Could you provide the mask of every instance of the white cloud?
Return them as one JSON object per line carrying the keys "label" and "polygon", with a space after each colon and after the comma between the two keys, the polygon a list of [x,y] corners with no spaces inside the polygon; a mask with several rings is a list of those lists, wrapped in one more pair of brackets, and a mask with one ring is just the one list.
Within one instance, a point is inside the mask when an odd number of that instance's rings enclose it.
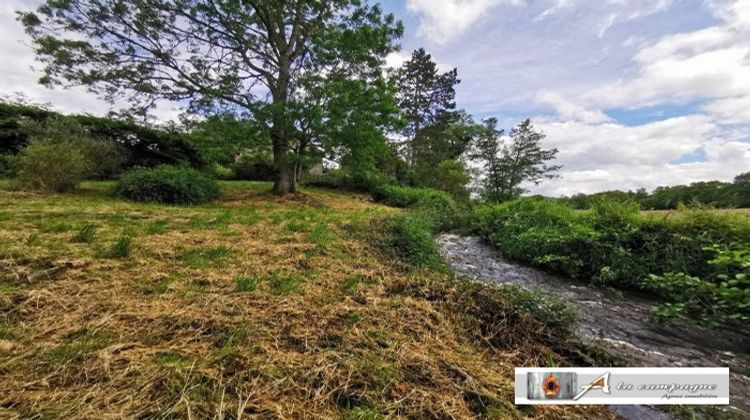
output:
{"label": "white cloud", "polygon": [[402,66],[409,58],[409,56],[401,52],[393,52],[386,57],[385,62],[386,67],[391,68],[398,68]]}
{"label": "white cloud", "polygon": [[[710,117],[703,115],[690,115],[633,127],[610,122],[597,124],[575,121],[537,119],[536,126],[547,134],[545,146],[559,148],[558,163],[564,165],[563,178],[533,188],[533,192],[558,196],[615,189],[637,189],[642,187],[650,190],[658,186],[690,183],[703,180],[730,180],[739,173],[747,170],[747,164],[750,160],[750,145],[731,136],[724,135]],[[701,149],[706,153],[706,161],[680,164],[670,163]]]}
{"label": "white cloud", "polygon": [[519,6],[524,4],[524,0],[407,0],[407,10],[418,14],[422,17],[419,29],[420,34],[430,38],[439,43],[445,42],[460,35],[473,24],[486,15],[491,8],[501,5]]}
{"label": "white cloud", "polygon": [[611,121],[610,117],[601,111],[597,110],[586,110],[583,106],[574,103],[567,100],[557,93],[544,91],[538,95],[538,101],[551,106],[555,109],[559,118],[569,121],[581,121],[587,123],[601,123]]}
{"label": "white cloud", "polygon": [[583,101],[591,107],[624,107],[633,108],[668,103],[676,103],[699,99],[717,99],[750,94],[750,0],[740,0],[730,5],[713,5],[715,14],[725,20],[718,25],[695,31],[668,36],[640,50],[633,58],[639,69],[634,78],[605,84],[581,96]]}
{"label": "white cloud", "polygon": [[737,96],[739,97],[728,98],[717,100],[710,103],[704,107],[704,111],[713,116],[718,121],[724,124],[750,124],[750,96]]}

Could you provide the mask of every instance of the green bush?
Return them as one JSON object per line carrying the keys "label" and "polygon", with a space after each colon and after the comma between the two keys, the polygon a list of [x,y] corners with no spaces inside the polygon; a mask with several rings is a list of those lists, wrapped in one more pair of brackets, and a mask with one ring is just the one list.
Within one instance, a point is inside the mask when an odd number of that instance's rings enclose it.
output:
{"label": "green bush", "polygon": [[383,185],[376,188],[372,191],[373,198],[378,202],[395,207],[406,208],[416,206],[422,199],[453,201],[450,195],[442,191],[393,185]]}
{"label": "green bush", "polygon": [[386,249],[404,261],[418,268],[429,268],[439,270],[445,270],[445,264],[433,237],[433,221],[428,217],[418,212],[411,212],[392,217],[386,222],[386,238],[384,244]]}
{"label": "green bush", "polygon": [[236,179],[240,180],[261,181],[273,181],[275,178],[275,172],[273,164],[273,156],[268,152],[256,152],[241,156],[234,164],[234,170]]}
{"label": "green bush", "polygon": [[715,246],[706,248],[716,256],[708,262],[713,271],[703,279],[683,273],[667,273],[663,275],[652,275],[642,285],[671,301],[653,309],[652,314],[656,319],[662,322],[678,318],[689,318],[697,320],[701,325],[710,327],[720,323],[747,323],[750,319],[750,245],[736,246],[732,249]]}
{"label": "green bush", "polygon": [[88,174],[92,165],[85,155],[76,144],[68,142],[35,141],[22,150],[18,162],[18,171],[17,180],[19,185],[24,189],[63,192],[73,190]]}
{"label": "green bush", "polygon": [[170,204],[197,205],[211,201],[220,196],[218,184],[211,176],[193,169],[181,167],[162,166],[157,168],[137,170],[124,174],[119,181],[116,191],[119,196],[136,201]]}
{"label": "green bush", "polygon": [[113,178],[120,175],[123,171],[124,166],[129,159],[129,155],[127,149],[113,141],[97,139],[85,137],[82,137],[72,141],[82,152],[91,165],[87,174],[87,178],[104,180]]}
{"label": "green bush", "polygon": [[236,175],[233,167],[228,167],[215,162],[209,167],[209,171],[216,179],[223,180],[232,180],[236,178]]}
{"label": "green bush", "polygon": [[418,186],[425,187],[447,192],[456,199],[463,200],[468,200],[470,195],[467,186],[472,179],[464,163],[457,160],[446,160],[435,164],[427,164],[418,166],[414,172],[414,184]]}
{"label": "green bush", "polygon": [[[705,318],[707,314],[687,308],[694,304],[683,293],[709,296],[721,293],[720,288],[713,291],[698,279],[716,279],[711,245],[729,246],[746,240],[750,235],[750,222],[743,218],[719,214],[703,209],[684,209],[671,217],[641,216],[633,202],[597,201],[590,212],[578,212],[558,201],[542,199],[522,199],[498,205],[484,206],[475,211],[479,233],[509,258],[534,265],[543,269],[586,281],[592,280],[625,288],[649,288],[649,281],[657,282],[650,288],[676,304],[686,302],[687,307],[674,306],[664,307],[664,313]],[[665,273],[686,273],[683,275],[661,275]]]}
{"label": "green bush", "polygon": [[52,118],[42,123],[31,124],[27,127],[32,141],[41,141],[53,144],[61,144],[76,149],[82,153],[89,165],[85,178],[102,179],[107,179],[117,176],[122,173],[124,167],[129,157],[127,149],[122,145],[108,139],[98,137],[91,134],[90,130],[72,119],[62,118]]}
{"label": "green bush", "polygon": [[18,171],[18,156],[9,154],[0,154],[0,178],[12,178],[17,176]]}

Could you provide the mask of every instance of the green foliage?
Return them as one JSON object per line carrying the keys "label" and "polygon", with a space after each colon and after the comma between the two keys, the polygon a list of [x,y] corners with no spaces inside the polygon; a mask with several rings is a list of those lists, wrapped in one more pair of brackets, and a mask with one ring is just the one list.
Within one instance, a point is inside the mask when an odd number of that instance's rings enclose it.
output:
{"label": "green foliage", "polygon": [[251,292],[256,290],[260,283],[260,279],[254,276],[250,277],[251,276],[239,276],[234,278],[235,286],[235,291],[240,292]]}
{"label": "green foliage", "polygon": [[273,157],[270,152],[262,151],[256,151],[256,152],[244,154],[235,162],[233,168],[236,179],[241,180],[264,181],[270,181],[274,180],[275,174],[273,163]]}
{"label": "green foliage", "polygon": [[516,325],[526,328],[531,327],[527,323],[535,324],[540,335],[537,339],[548,344],[558,344],[573,335],[575,326],[576,313],[572,306],[564,300],[529,291],[519,287],[505,287],[501,289],[477,285],[464,284],[465,290],[461,292],[464,296],[462,300],[463,306],[458,310],[471,316],[478,323],[483,337],[489,337],[498,346],[503,347],[507,345],[494,337],[507,337],[508,334],[500,333],[511,325]]}
{"label": "green foliage", "polygon": [[122,259],[128,257],[132,251],[133,248],[132,239],[129,235],[123,235],[116,240],[105,253],[103,256],[107,258]]}
{"label": "green foliage", "polygon": [[200,167],[205,164],[197,150],[187,143],[183,133],[147,127],[125,120],[84,115],[64,115],[50,111],[40,106],[0,101],[0,154],[16,155],[31,142],[32,138],[53,137],[56,141],[71,142],[84,141],[84,151],[93,162],[91,177],[105,178],[117,175],[125,168],[134,167],[150,167],[162,164],[183,164]]}
{"label": "green foliage", "polygon": [[97,230],[97,226],[92,224],[86,224],[80,229],[72,239],[72,242],[77,243],[90,243],[93,239]]}
{"label": "green foliage", "polygon": [[218,163],[214,163],[208,168],[208,172],[212,174],[216,179],[221,180],[232,180],[237,178],[233,167],[229,167],[222,165]]}
{"label": "green foliage", "polygon": [[41,141],[54,144],[61,144],[79,151],[88,163],[86,178],[95,179],[106,179],[119,175],[128,159],[128,153],[125,147],[113,141],[92,135],[89,129],[72,118],[61,117],[47,119],[44,123],[29,124],[27,127],[32,141]]}
{"label": "green foliage", "polygon": [[416,205],[423,199],[427,198],[446,201],[452,201],[452,198],[447,193],[437,190],[398,186],[396,185],[383,185],[373,190],[372,195],[375,200],[384,204],[396,207],[405,208],[412,207]]}
{"label": "green foliage", "polygon": [[616,201],[602,198],[594,201],[592,205],[591,217],[593,226],[600,229],[614,229],[627,230],[631,228],[637,228],[640,222],[640,208],[637,202],[631,201]]}
{"label": "green foliage", "polygon": [[414,168],[414,183],[421,187],[430,188],[447,192],[457,199],[464,200],[469,200],[469,193],[467,186],[471,179],[465,164],[457,160],[447,160],[441,161],[436,164],[432,163],[424,165],[420,165]]}
{"label": "green foliage", "polygon": [[79,147],[71,143],[46,141],[42,140],[33,142],[22,151],[19,158],[19,169],[17,179],[20,186],[26,189],[59,192],[72,191],[83,180],[90,170],[91,164]]}
{"label": "green foliage", "polygon": [[163,166],[155,168],[132,171],[123,175],[118,183],[116,191],[119,196],[136,201],[168,204],[195,205],[205,203],[217,199],[220,195],[218,184],[211,176],[192,169],[168,166]]}
{"label": "green foliage", "polygon": [[747,323],[750,319],[750,245],[736,246],[732,249],[718,246],[705,248],[716,255],[708,263],[712,269],[711,273],[702,279],[683,273],[668,273],[661,275],[652,275],[642,283],[644,287],[668,298],[670,302],[653,309],[652,313],[657,320],[664,322],[678,318],[688,318],[697,320],[700,325],[712,327],[719,323]]}
{"label": "green foliage", "polygon": [[404,63],[398,72],[398,105],[403,111],[408,121],[403,131],[407,139],[404,152],[407,158],[408,163],[412,165],[419,163],[418,158],[419,153],[416,139],[423,129],[436,123],[440,117],[455,109],[455,87],[459,82],[457,68],[441,74],[431,55],[421,48],[414,51],[410,59]]}
{"label": "green foliage", "polygon": [[485,199],[491,202],[503,202],[517,197],[526,191],[520,186],[526,182],[538,185],[544,180],[558,178],[557,172],[562,166],[548,165],[548,162],[553,161],[558,153],[557,149],[542,149],[541,141],[546,137],[543,133],[536,131],[530,119],[525,120],[516,127],[512,129],[507,139],[502,138],[503,131],[497,129],[497,119],[491,118],[486,121],[485,131],[478,141],[476,157],[482,160],[484,164],[484,175],[482,192]]}
{"label": "green foliage", "polygon": [[237,117],[228,113],[219,113],[197,122],[188,124],[188,132],[185,137],[190,144],[197,149],[206,161],[214,166],[227,167],[232,165],[236,157],[246,150],[271,146],[271,141],[266,130],[254,119]]}
{"label": "green foliage", "polygon": [[636,201],[643,210],[674,210],[682,205],[701,206],[710,206],[716,208],[750,208],[750,184],[747,180],[748,174],[741,174],[736,177],[733,183],[714,181],[693,183],[689,185],[680,185],[656,188],[653,192],[649,193],[642,189],[635,191],[609,191],[592,194],[578,194],[562,200],[579,209],[590,209],[594,201],[603,198],[618,201]]}
{"label": "green foliage", "polygon": [[433,234],[434,222],[427,216],[419,212],[412,212],[401,215],[395,216],[386,222],[386,237],[384,245],[387,250],[411,265],[418,268],[427,268],[441,271],[446,269],[443,259],[434,240]]}
{"label": "green foliage", "polygon": [[16,155],[6,154],[0,154],[0,178],[11,178],[16,176],[18,172],[18,158]]}
{"label": "green foliage", "polygon": [[[52,85],[64,82],[87,85],[108,95],[125,94],[145,109],[157,98],[187,100],[193,109],[230,112],[239,116],[253,114],[270,138],[273,146],[276,177],[274,191],[280,195],[295,191],[297,176],[289,176],[294,165],[288,154],[308,134],[295,128],[309,126],[296,112],[300,108],[316,109],[313,103],[317,95],[310,89],[298,89],[310,79],[327,78],[366,85],[383,79],[384,58],[398,48],[394,41],[403,34],[403,26],[392,15],[384,14],[381,7],[357,0],[319,1],[294,0],[279,4],[264,2],[218,2],[198,0],[185,3],[165,2],[139,2],[125,8],[120,0],[103,0],[93,4],[84,0],[46,0],[37,10],[20,13],[19,19],[32,39],[35,51],[45,65],[41,82]],[[258,95],[252,90],[260,81],[273,95]],[[354,112],[358,120],[379,115]],[[269,30],[275,33],[266,36],[256,36]],[[370,103],[377,103],[376,96],[369,96]],[[66,27],[65,31],[55,31],[52,27]],[[91,16],[96,16],[96,25],[91,24]],[[157,44],[159,48],[142,48]]]}
{"label": "green foliage", "polygon": [[[505,256],[577,279],[596,281],[626,288],[646,288],[653,273],[657,275],[654,287],[675,305],[662,307],[657,313],[664,317],[683,315],[703,318],[707,315],[691,308],[694,303],[680,293],[705,297],[719,293],[708,289],[699,279],[716,279],[714,257],[707,247],[713,244],[728,246],[750,236],[750,222],[743,218],[720,215],[702,209],[683,209],[679,215],[669,219],[640,216],[635,202],[621,203],[609,200],[598,200],[590,213],[574,212],[572,208],[558,201],[542,199],[521,199],[498,205],[489,205],[478,208],[476,217],[481,235],[502,251]],[[663,273],[686,273],[682,275],[667,275],[658,278]],[[694,290],[678,290],[681,285]]]}

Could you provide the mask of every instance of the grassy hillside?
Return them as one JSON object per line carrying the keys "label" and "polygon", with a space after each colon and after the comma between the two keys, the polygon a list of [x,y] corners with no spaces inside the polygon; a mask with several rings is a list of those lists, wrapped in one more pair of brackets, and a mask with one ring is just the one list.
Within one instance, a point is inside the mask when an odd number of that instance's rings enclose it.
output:
{"label": "grassy hillside", "polygon": [[13,191],[4,183],[0,191],[0,417],[87,417],[120,416],[213,417],[307,417],[376,418],[394,415],[440,417],[544,417],[551,415],[585,418],[609,416],[602,408],[520,408],[513,405],[513,367],[567,363],[547,324],[532,315],[536,309],[526,312],[514,304],[518,292],[459,282],[442,273],[414,270],[377,246],[381,218],[400,211],[371,203],[364,196],[315,190],[285,200],[267,194],[268,185],[253,183],[223,184],[223,198],[214,204],[190,208],[137,204],[111,198],[108,183],[86,183],[76,194],[48,195]]}

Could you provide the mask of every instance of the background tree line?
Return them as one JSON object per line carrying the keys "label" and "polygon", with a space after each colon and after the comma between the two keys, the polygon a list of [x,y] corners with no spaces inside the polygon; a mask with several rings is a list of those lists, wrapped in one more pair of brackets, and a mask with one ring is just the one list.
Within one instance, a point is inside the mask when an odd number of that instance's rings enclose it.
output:
{"label": "background tree line", "polygon": [[707,182],[698,182],[687,185],[666,186],[657,188],[650,193],[643,189],[635,191],[609,191],[592,194],[579,194],[561,199],[577,209],[590,209],[596,200],[609,199],[622,202],[631,201],[638,203],[643,210],[670,210],[675,209],[681,204],[687,205],[696,204],[728,209],[735,208],[750,208],[750,171],[736,176],[732,182],[711,181]]}

